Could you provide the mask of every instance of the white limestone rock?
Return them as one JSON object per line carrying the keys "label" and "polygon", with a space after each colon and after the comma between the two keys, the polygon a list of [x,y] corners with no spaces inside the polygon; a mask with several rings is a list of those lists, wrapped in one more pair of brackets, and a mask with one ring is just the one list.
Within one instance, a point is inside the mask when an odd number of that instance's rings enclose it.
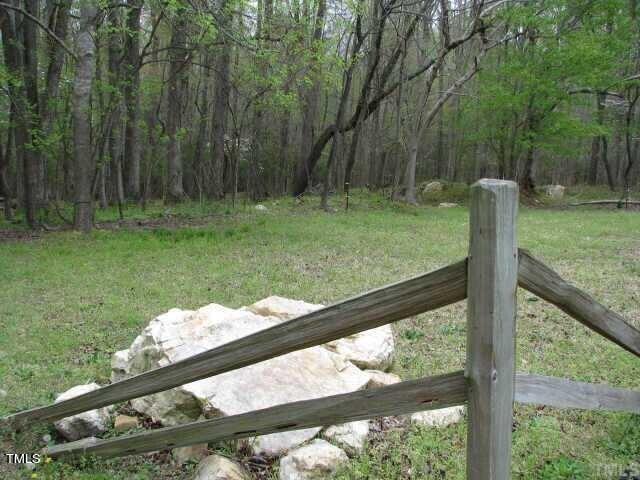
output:
{"label": "white limestone rock", "polygon": [[279,480],[318,480],[327,478],[336,471],[339,466],[348,460],[346,453],[342,450],[321,439],[317,439],[309,444],[292,451],[280,460]]}
{"label": "white limestone rock", "polygon": [[125,378],[129,375],[128,369],[129,355],[129,350],[125,349],[114,353],[111,358],[111,367],[112,371],[111,376],[111,382],[114,383],[119,381]]}
{"label": "white limestone rock", "polygon": [[249,311],[262,316],[269,317],[275,317],[282,320],[288,320],[324,308],[324,305],[307,303],[303,301],[290,299],[274,295],[261,300],[245,308]]}
{"label": "white limestone rock", "polygon": [[[54,423],[55,427],[62,436],[68,440],[73,441],[88,437],[99,435],[107,431],[111,422],[111,412],[113,407],[103,407],[97,409],[81,413],[68,417],[62,419]],[[75,386],[61,394],[56,398],[55,403],[70,399],[77,396],[99,389],[101,387],[96,383]]]}
{"label": "white limestone rock", "polygon": [[372,329],[330,342],[325,346],[330,350],[343,356],[357,366],[363,369],[386,370],[391,366],[394,356],[395,344],[391,325],[386,325]]}
{"label": "white limestone rock", "polygon": [[411,423],[423,426],[436,427],[444,427],[459,422],[464,418],[465,410],[464,406],[455,406],[446,408],[413,413],[411,416]]}
{"label": "white limestone rock", "polygon": [[349,454],[354,455],[362,452],[366,443],[369,432],[369,420],[362,420],[329,427],[323,432],[323,436],[332,443],[338,446],[344,450]]}
{"label": "white limestone rock", "polygon": [[365,373],[369,375],[370,379],[367,385],[367,389],[374,388],[378,388],[391,385],[398,383],[402,381],[398,375],[377,370],[365,370]]}
{"label": "white limestone rock", "polygon": [[199,444],[175,448],[171,452],[171,454],[175,463],[181,465],[191,461],[200,461],[209,455],[208,446],[205,442],[204,444]]}
{"label": "white limestone rock", "polygon": [[252,480],[251,474],[239,464],[220,455],[210,455],[200,462],[196,470],[193,480]]}
{"label": "white limestone rock", "polygon": [[441,192],[443,189],[443,185],[441,182],[437,181],[433,181],[426,184],[423,189],[423,193]]}
{"label": "white limestone rock", "polygon": [[[321,347],[312,347],[263,362],[131,401],[132,407],[166,426],[193,421],[203,417],[228,416],[290,402],[311,399],[363,389],[369,381],[369,376],[339,355]],[[233,310],[214,303],[195,311],[173,309],[151,321],[130,347],[126,369],[120,369],[132,375],[170,364],[278,324],[282,320],[257,315],[247,310]],[[312,438],[320,431],[318,427],[303,430],[267,435],[251,440],[254,453],[278,455]]]}
{"label": "white limestone rock", "polygon": [[563,198],[564,197],[566,188],[564,186],[560,185],[549,185],[547,186],[546,187],[546,195],[551,198],[555,200],[558,200]]}

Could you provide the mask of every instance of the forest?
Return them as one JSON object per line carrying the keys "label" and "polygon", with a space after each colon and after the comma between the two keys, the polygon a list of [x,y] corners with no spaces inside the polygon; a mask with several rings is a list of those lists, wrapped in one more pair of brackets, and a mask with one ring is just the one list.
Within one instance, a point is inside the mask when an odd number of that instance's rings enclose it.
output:
{"label": "forest", "polygon": [[392,200],[416,204],[420,183],[430,178],[470,183],[481,177],[515,179],[526,196],[546,184],[607,186],[615,199],[629,195],[639,182],[640,25],[637,0],[213,0],[50,0],[6,0],[0,3],[2,46],[0,116],[0,190],[5,218],[38,230],[65,205],[73,205],[73,225],[77,230],[90,231],[95,209],[116,206],[122,216],[127,206],[159,199],[170,205],[188,200],[247,199],[257,201],[289,195],[317,194],[324,209],[329,196],[349,188],[384,189]]}

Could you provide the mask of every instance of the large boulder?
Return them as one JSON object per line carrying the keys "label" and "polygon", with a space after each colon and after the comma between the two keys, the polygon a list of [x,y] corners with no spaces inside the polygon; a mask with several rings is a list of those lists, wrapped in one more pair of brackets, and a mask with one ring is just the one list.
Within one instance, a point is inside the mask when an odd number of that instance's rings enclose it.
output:
{"label": "large boulder", "polygon": [[332,445],[324,440],[317,439],[309,444],[292,451],[280,460],[279,480],[316,480],[325,479],[329,477],[336,471],[339,466],[348,460],[346,453],[339,448]]}
{"label": "large boulder", "polygon": [[[133,408],[168,426],[193,421],[199,418],[234,415],[285,403],[350,392],[364,388],[370,380],[369,376],[343,357],[322,347],[312,347],[219,375],[194,382],[163,392],[132,400]],[[129,348],[125,366],[117,362],[118,375],[129,376],[176,362],[278,324],[281,319],[257,315],[245,309],[235,310],[214,303],[195,311],[173,309],[151,321]],[[250,443],[255,453],[278,455],[312,438],[320,431],[319,427],[273,434],[252,439]]]}
{"label": "large boulder", "polygon": [[210,455],[200,462],[196,470],[193,480],[251,480],[251,474],[239,464],[220,455]]}
{"label": "large boulder", "polygon": [[343,356],[362,369],[383,370],[387,370],[391,365],[393,361],[395,347],[393,333],[391,325],[386,325],[372,329],[330,342],[325,346],[329,349]]}
{"label": "large boulder", "polygon": [[[99,435],[107,431],[111,423],[111,415],[112,407],[103,407],[97,409],[81,413],[68,417],[62,419],[54,423],[55,427],[62,436],[68,440],[73,441],[88,437]],[[99,385],[94,383],[76,386],[66,391],[58,396],[54,402],[57,403],[99,389]]]}

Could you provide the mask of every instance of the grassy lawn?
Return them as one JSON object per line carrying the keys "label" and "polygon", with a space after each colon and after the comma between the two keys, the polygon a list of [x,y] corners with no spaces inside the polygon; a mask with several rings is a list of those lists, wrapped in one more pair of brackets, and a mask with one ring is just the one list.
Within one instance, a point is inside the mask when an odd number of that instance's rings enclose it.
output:
{"label": "grassy lawn", "polygon": [[[265,203],[269,212],[257,212],[249,206],[232,209],[225,205],[188,205],[172,211],[155,204],[145,212],[127,212],[131,218],[190,220],[187,227],[104,229],[85,236],[70,232],[50,233],[37,240],[0,242],[0,386],[8,395],[0,400],[0,415],[52,402],[56,394],[85,381],[108,382],[110,354],[127,347],[150,319],[172,307],[192,309],[214,302],[237,308],[273,294],[324,304],[442,266],[465,257],[468,244],[468,210],[464,207],[443,209],[431,206],[411,207],[391,204],[373,196],[355,195],[349,211],[327,214],[316,209],[316,199],[299,206],[289,199]],[[520,245],[640,328],[640,213],[613,209],[522,209],[519,218]],[[513,479],[615,478],[603,476],[603,465],[623,466],[640,460],[640,416],[517,406],[514,426]],[[640,360],[586,329],[553,307],[520,290],[519,295],[517,355],[518,370],[639,389]],[[449,428],[390,431],[336,475],[340,479],[464,479],[465,422]],[[465,302],[396,323],[397,357],[392,371],[406,379],[463,369],[465,353]],[[189,470],[176,468],[156,457],[70,463],[55,462],[37,471],[37,478],[122,479],[190,478]],[[55,434],[52,427],[44,426],[0,440],[0,451],[34,451],[43,433]],[[10,470],[0,462],[0,478],[31,478],[32,472]],[[115,219],[115,212],[101,213],[103,220]]]}

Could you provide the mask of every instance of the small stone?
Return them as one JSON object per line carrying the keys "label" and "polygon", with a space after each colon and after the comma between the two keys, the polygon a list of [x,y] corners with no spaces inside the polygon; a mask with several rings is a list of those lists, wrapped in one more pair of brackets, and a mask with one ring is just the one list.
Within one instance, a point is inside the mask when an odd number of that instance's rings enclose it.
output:
{"label": "small stone", "polygon": [[115,431],[119,432],[123,432],[138,427],[138,421],[137,417],[130,416],[126,415],[118,415],[115,419],[114,423],[114,427]]}
{"label": "small stone", "polygon": [[258,204],[253,208],[257,211],[265,212],[268,211],[267,207],[261,204]]}
{"label": "small stone", "polygon": [[565,193],[565,187],[561,185],[550,185],[546,186],[546,195],[551,198],[556,200],[561,199],[564,197]]}
{"label": "small stone", "polygon": [[344,451],[323,440],[317,439],[307,445],[296,449],[292,451],[280,460],[279,480],[317,480],[329,478],[331,474],[335,472],[339,466],[348,461],[348,457]]}
{"label": "small stone", "polygon": [[324,437],[344,450],[351,455],[355,455],[363,451],[369,432],[369,423],[367,419],[329,427],[324,433]]}
{"label": "small stone", "polygon": [[6,391],[2,389],[0,389],[0,398],[4,398],[8,395]]}
{"label": "small stone", "polygon": [[456,406],[440,409],[413,413],[411,416],[411,423],[424,426],[435,427],[444,427],[461,421],[464,416],[465,410],[463,406]]}
{"label": "small stone", "polygon": [[52,440],[52,438],[50,434],[44,434],[41,439],[43,444],[48,445]]}
{"label": "small stone", "polygon": [[24,464],[24,468],[28,470],[32,471],[36,469],[36,464],[30,461],[29,461]]}
{"label": "small stone", "polygon": [[199,461],[203,459],[209,455],[208,446],[207,444],[196,444],[196,445],[174,448],[171,453],[174,460],[177,464],[182,464],[186,463],[190,461]]}
{"label": "small stone", "polygon": [[457,203],[443,202],[439,204],[439,208],[453,208],[459,206]]}
{"label": "small stone", "polygon": [[196,470],[193,480],[251,480],[251,476],[241,465],[222,456],[218,455],[210,455],[201,461]]}
{"label": "small stone", "polygon": [[401,382],[401,378],[397,375],[377,370],[364,370],[370,376],[370,380],[366,387],[367,389],[372,388],[378,388],[395,384]]}

